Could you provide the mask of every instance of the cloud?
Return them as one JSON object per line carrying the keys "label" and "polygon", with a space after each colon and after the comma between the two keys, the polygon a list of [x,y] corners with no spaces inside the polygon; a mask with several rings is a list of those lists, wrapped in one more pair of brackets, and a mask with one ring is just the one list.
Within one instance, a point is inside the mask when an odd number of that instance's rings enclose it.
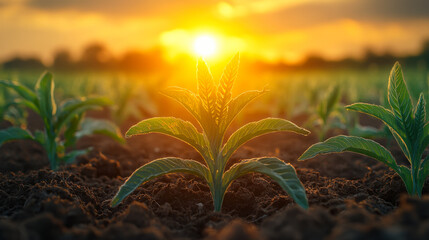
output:
{"label": "cloud", "polygon": [[[190,27],[203,21],[207,23],[217,22],[228,25],[243,26],[252,32],[267,33],[273,33],[302,28],[311,27],[344,19],[368,22],[379,22],[400,21],[406,19],[429,19],[429,0],[326,0],[322,1],[310,0],[292,1],[285,4],[277,0],[253,1],[242,1],[226,0],[222,1],[208,0],[203,1],[199,0],[159,0],[155,1],[137,0],[61,0],[26,0],[29,7],[50,11],[63,10],[73,10],[87,12],[94,12],[111,16],[134,17],[154,17],[161,18],[177,27]],[[219,14],[214,14],[221,2],[230,6],[237,11],[244,8],[252,8],[252,10],[235,18],[225,19]],[[259,10],[265,8],[270,10],[261,12],[254,6],[260,6]]]}
{"label": "cloud", "polygon": [[242,21],[247,21],[254,30],[261,30],[265,32],[280,32],[289,29],[293,29],[309,27],[344,19],[349,19],[366,22],[382,22],[408,20],[425,19],[429,19],[429,0],[424,0],[346,0],[342,1],[316,2],[316,1],[304,3],[261,14],[254,14],[251,16],[243,17]]}
{"label": "cloud", "polygon": [[176,0],[158,0],[154,1],[138,0],[28,0],[28,6],[41,9],[50,10],[73,10],[97,12],[102,14],[119,15],[152,15],[166,13],[172,13],[172,12],[184,10],[191,7],[194,8],[199,8],[208,6],[216,2],[211,0],[205,1],[193,0],[189,0],[185,2]]}

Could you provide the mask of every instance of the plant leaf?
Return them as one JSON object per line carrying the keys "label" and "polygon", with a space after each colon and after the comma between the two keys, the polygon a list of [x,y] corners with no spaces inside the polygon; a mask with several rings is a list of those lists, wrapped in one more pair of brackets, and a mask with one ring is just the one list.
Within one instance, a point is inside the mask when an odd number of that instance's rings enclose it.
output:
{"label": "plant leaf", "polygon": [[13,81],[8,81],[2,80],[1,79],[0,84],[13,89],[14,90],[25,100],[21,102],[31,109],[36,112],[39,113],[37,95],[31,90],[25,86],[17,82]]}
{"label": "plant leaf", "polygon": [[215,110],[214,106],[216,101],[216,91],[212,76],[206,63],[201,57],[198,61],[197,66],[197,74],[198,90],[198,94],[202,102],[202,104],[206,111],[207,111],[213,120],[215,117]]}
{"label": "plant leaf", "polygon": [[83,136],[95,134],[100,134],[105,135],[121,143],[125,143],[125,141],[118,127],[112,122],[105,119],[104,119],[85,118],[82,123],[81,125],[81,129],[77,132],[76,133],[76,137],[79,138],[83,137]]}
{"label": "plant leaf", "polygon": [[125,198],[131,193],[140,185],[156,177],[162,176],[164,174],[181,172],[185,173],[189,173],[200,177],[209,183],[211,178],[210,172],[205,166],[198,162],[193,160],[188,160],[177,158],[161,158],[144,165],[136,170],[126,181],[120,188],[116,195],[114,197],[111,202],[111,206],[114,207],[116,206]]}
{"label": "plant leaf", "polygon": [[[403,181],[405,185],[407,191],[411,196],[413,193],[413,184],[412,175],[410,169],[402,165],[398,165],[398,170],[396,171]],[[421,193],[421,190],[420,191]]]}
{"label": "plant leaf", "polygon": [[197,120],[201,124],[202,124],[201,117],[199,113],[199,100],[197,96],[191,91],[190,90],[178,87],[169,87],[163,91],[161,93],[175,100],[184,106]]}
{"label": "plant leaf", "polygon": [[13,89],[14,90],[22,97],[27,100],[35,103],[36,101],[37,103],[37,97],[35,93],[31,90],[25,86],[19,83],[20,82],[12,81],[0,80],[0,84]]}
{"label": "plant leaf", "polygon": [[406,157],[411,164],[411,157],[408,145],[407,144],[398,134],[397,132],[392,129],[393,128],[388,127],[390,132],[391,132],[394,138],[400,147]]}
{"label": "plant leaf", "polygon": [[237,53],[226,66],[221,77],[217,91],[217,97],[215,109],[216,118],[216,122],[219,124],[226,117],[227,109],[228,104],[231,99],[233,85],[236,79],[238,74],[239,60],[239,54]]}
{"label": "plant leaf", "polygon": [[402,124],[397,124],[399,123],[395,116],[393,112],[381,106],[371,104],[363,103],[356,103],[345,107],[347,108],[345,109],[352,110],[370,115],[375,117],[383,121],[389,129],[398,144],[399,145],[409,161],[411,161],[411,157],[409,153],[409,149],[411,146],[407,139],[408,139],[407,134]]}
{"label": "plant leaf", "polygon": [[108,98],[102,97],[95,97],[93,98],[72,99],[65,102],[61,105],[59,110],[57,113],[57,120],[55,126],[56,129],[60,130],[63,125],[67,123],[75,116],[83,113],[88,110],[112,104],[112,103]]}
{"label": "plant leaf", "polygon": [[426,108],[425,110],[426,104],[423,93],[421,93],[416,107],[415,114],[413,134],[415,136],[417,136],[417,139],[421,138],[423,135],[423,129],[426,122]]}
{"label": "plant leaf", "polygon": [[33,139],[34,141],[34,138],[30,132],[21,128],[17,127],[11,127],[6,129],[0,130],[0,145],[8,141],[26,139]]}
{"label": "plant leaf", "polygon": [[317,109],[318,113],[324,124],[326,124],[328,120],[330,114],[333,110],[336,104],[338,103],[340,95],[340,89],[338,85],[336,85],[329,93],[327,97],[320,102],[322,103],[319,104]]}
{"label": "plant leaf", "polygon": [[429,144],[429,122],[425,124],[422,131],[423,133],[423,135],[421,141],[419,145],[418,151],[419,157],[422,154]]}
{"label": "plant leaf", "polygon": [[221,127],[222,133],[226,130],[237,115],[246,105],[256,98],[260,96],[266,92],[267,91],[248,91],[239,95],[233,99],[232,99],[228,105],[228,111],[227,116]]}
{"label": "plant leaf", "polygon": [[39,100],[40,112],[41,116],[44,120],[48,129],[52,124],[53,116],[56,112],[56,106],[54,97],[53,92],[54,94],[54,83],[52,74],[46,71],[39,79],[36,85],[35,89],[37,96]]}
{"label": "plant leaf", "polygon": [[195,148],[205,159],[211,159],[209,150],[207,146],[209,146],[202,134],[198,132],[196,128],[189,122],[177,118],[171,117],[157,117],[144,120],[131,127],[126,133],[126,137],[142,134],[153,133],[160,133],[168,135],[176,138],[183,141],[188,144]]}
{"label": "plant leaf", "polygon": [[304,135],[310,134],[308,133],[310,132],[303,128],[298,127],[298,126],[291,122],[283,119],[277,118],[267,118],[256,122],[252,122],[245,125],[232,134],[224,146],[222,150],[222,155],[226,162],[232,154],[243,144],[251,139],[264,134],[280,131],[289,131]]}
{"label": "plant leaf", "polygon": [[[426,179],[429,175],[429,155],[427,155],[422,161],[420,166],[419,173],[419,180],[418,182],[419,192],[421,192],[424,185]],[[410,173],[410,177],[411,179],[411,175]]]}
{"label": "plant leaf", "polygon": [[84,155],[91,151],[91,149],[84,149],[80,150],[75,150],[71,151],[65,155],[65,156],[62,160],[65,164],[69,164],[74,163],[74,162],[78,156]]}
{"label": "plant leaf", "polygon": [[405,82],[403,76],[402,70],[400,65],[397,61],[391,71],[389,78],[388,91],[388,100],[394,114],[398,121],[402,123],[407,135],[411,141],[415,137],[410,135],[413,129],[413,113],[412,111],[413,107],[409,93]]}
{"label": "plant leaf", "polygon": [[334,108],[336,104],[339,100],[340,96],[340,88],[337,84],[332,91],[330,93],[327,100],[326,111],[326,115],[329,116],[329,115]]}
{"label": "plant leaf", "polygon": [[306,196],[305,189],[299,179],[293,166],[282,161],[277,158],[269,157],[262,158],[257,158],[245,160],[239,163],[234,164],[229,170],[224,173],[223,180],[223,188],[225,192],[231,182],[239,177],[252,172],[265,174],[271,178],[279,184],[297,204],[306,209],[308,208],[308,201]]}
{"label": "plant leaf", "polygon": [[304,160],[315,157],[317,155],[321,154],[334,153],[349,152],[353,152],[368,156],[373,158],[387,165],[397,172],[398,172],[398,167],[395,160],[391,154],[388,150],[378,143],[372,140],[366,139],[360,137],[350,136],[345,136],[341,135],[330,138],[323,142],[315,144],[311,146],[300,156],[299,160]]}
{"label": "plant leaf", "polygon": [[46,148],[46,137],[47,137],[45,133],[43,131],[39,130],[35,130],[34,133],[34,140],[40,143],[40,144]]}
{"label": "plant leaf", "polygon": [[82,121],[83,115],[84,114],[76,114],[78,115],[74,115],[70,120],[67,125],[67,127],[64,132],[64,146],[67,147],[74,146],[76,142],[77,138],[76,134],[78,131]]}
{"label": "plant leaf", "polygon": [[375,117],[381,120],[389,127],[395,131],[404,139],[406,138],[406,135],[404,130],[402,126],[397,124],[394,114],[389,110],[381,106],[371,104],[363,103],[357,103],[346,106],[346,110],[351,110],[367,114],[368,115]]}

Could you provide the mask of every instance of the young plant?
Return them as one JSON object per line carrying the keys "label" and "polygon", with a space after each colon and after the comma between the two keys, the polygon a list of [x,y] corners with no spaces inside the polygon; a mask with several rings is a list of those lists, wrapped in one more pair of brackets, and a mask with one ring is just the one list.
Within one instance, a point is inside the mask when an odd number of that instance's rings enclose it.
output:
{"label": "young plant", "polygon": [[320,89],[313,89],[312,92],[317,92],[311,94],[310,102],[318,102],[317,107],[314,111],[316,111],[312,115],[307,122],[315,128],[317,129],[318,138],[321,141],[325,140],[327,132],[332,128],[336,127],[337,122],[334,116],[339,114],[336,108],[340,107],[340,89],[338,85],[337,85],[326,93],[326,94],[321,100],[317,96]]}
{"label": "young plant", "polygon": [[149,94],[148,84],[144,84],[140,81],[135,81],[131,82],[123,79],[113,79],[116,81],[112,81],[108,90],[108,96],[112,96],[112,99],[116,99],[116,104],[111,107],[111,118],[117,125],[121,125],[124,121],[131,117],[131,118],[140,119],[144,117],[146,118],[151,116],[155,116],[157,112],[157,107],[153,100]]}
{"label": "young plant", "polygon": [[381,106],[363,103],[357,103],[347,106],[346,109],[364,113],[382,120],[389,129],[408,160],[410,164],[410,168],[402,165],[398,165],[391,153],[385,148],[376,142],[371,140],[353,136],[337,136],[313,145],[303,153],[299,160],[303,160],[308,159],[320,154],[344,152],[346,151],[358,153],[371,157],[385,164],[394,170],[402,179],[405,184],[407,191],[411,195],[421,196],[422,190],[425,180],[429,174],[429,155],[422,159],[424,151],[429,143],[429,125],[426,121],[425,99],[423,94],[420,95],[417,105],[413,106],[399,63],[396,62],[390,74],[388,88],[388,101],[391,109],[387,109]]}
{"label": "young plant", "polygon": [[157,159],[137,169],[120,188],[110,203],[112,207],[117,205],[140,185],[156,177],[173,172],[181,172],[193,174],[205,180],[209,186],[214,203],[214,211],[220,212],[225,193],[231,182],[237,178],[246,174],[255,172],[264,174],[275,180],[302,208],[308,208],[308,203],[304,188],[297,176],[293,166],[273,157],[264,157],[245,160],[233,165],[229,170],[225,171],[225,167],[230,157],[241,145],[257,136],[278,131],[289,131],[305,135],[310,132],[286,120],[275,118],[269,118],[247,124],[231,135],[224,145],[223,143],[225,132],[236,115],[251,101],[264,93],[260,91],[247,91],[232,99],[231,91],[237,75],[239,60],[238,53],[228,64],[225,69],[218,85],[215,85],[211,74],[206,64],[202,59],[197,62],[198,95],[188,90],[172,86],[163,93],[179,102],[194,116],[203,129],[202,134],[189,122],[172,117],[158,117],[144,120],[131,127],[126,134],[127,137],[141,134],[154,133],[162,133],[176,138],[185,142],[195,148],[202,156],[206,165],[193,160],[188,160],[172,157]]}
{"label": "young plant", "polygon": [[27,112],[25,110],[20,104],[20,100],[10,93],[7,88],[1,88],[0,90],[1,95],[0,100],[0,121],[5,120],[11,123],[12,125],[25,127],[26,125]]}
{"label": "young plant", "polygon": [[44,131],[35,131],[34,134],[25,129],[17,127],[11,127],[0,131],[0,145],[7,141],[23,139],[28,139],[35,140],[43,146],[47,153],[51,168],[55,170],[62,164],[73,162],[77,156],[87,153],[88,149],[82,150],[74,150],[66,153],[66,148],[73,147],[76,141],[82,136],[97,133],[109,136],[120,142],[124,141],[119,131],[116,126],[106,120],[84,119],[84,113],[88,110],[111,104],[109,100],[105,98],[72,99],[64,102],[57,108],[53,93],[54,93],[54,83],[51,73],[46,72],[40,78],[37,83],[34,91],[24,86],[17,82],[5,81],[0,81],[0,84],[16,91],[21,98],[20,103],[35,112],[42,118],[44,125]]}

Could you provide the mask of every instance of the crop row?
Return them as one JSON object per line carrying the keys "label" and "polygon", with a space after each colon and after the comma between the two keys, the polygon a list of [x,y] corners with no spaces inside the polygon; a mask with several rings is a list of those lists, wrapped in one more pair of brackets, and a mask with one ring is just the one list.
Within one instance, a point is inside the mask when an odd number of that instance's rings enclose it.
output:
{"label": "crop row", "polygon": [[[174,137],[192,146],[202,156],[204,164],[193,160],[170,157],[153,160],[137,169],[121,187],[110,203],[115,207],[139,186],[152,179],[169,173],[180,172],[193,174],[205,180],[213,197],[214,211],[220,211],[225,193],[232,181],[248,173],[260,173],[268,176],[279,184],[297,204],[304,208],[309,208],[304,186],[300,181],[293,166],[275,157],[266,157],[243,160],[226,169],[230,157],[241,145],[258,136],[272,132],[285,131],[308,135],[310,131],[282,118],[267,118],[246,124],[226,138],[225,134],[231,123],[246,105],[257,97],[264,95],[267,91],[246,91],[233,98],[232,90],[238,76],[239,56],[237,53],[227,65],[219,81],[215,81],[206,63],[200,58],[197,65],[197,92],[178,87],[169,87],[162,93],[180,103],[197,121],[202,131],[188,121],[173,117],[155,117],[146,119],[132,126],[126,133],[126,137],[150,133],[160,133]],[[424,152],[429,142],[429,126],[426,120],[426,103],[422,92],[417,102],[414,106],[400,66],[397,62],[391,70],[388,82],[386,107],[364,103],[356,103],[343,107],[341,99],[341,85],[335,85],[321,96],[317,90],[310,91],[310,99],[308,108],[312,113],[304,125],[316,131],[321,142],[313,145],[304,152],[299,160],[309,159],[319,154],[334,153],[349,151],[369,156],[389,166],[401,177],[409,194],[421,197],[422,189],[429,172],[429,156]],[[41,76],[34,88],[30,88],[16,81],[0,81],[1,85],[16,92],[2,107],[2,117],[10,120],[16,125],[0,131],[0,145],[7,141],[23,139],[30,139],[39,143],[47,152],[51,168],[55,170],[65,164],[72,163],[77,156],[87,153],[88,149],[75,149],[75,142],[83,136],[93,134],[104,134],[122,143],[125,142],[119,129],[113,122],[105,119],[96,119],[85,117],[85,112],[114,104],[106,97],[74,98],[57,103],[54,93],[55,84],[52,75],[47,72]],[[138,111],[132,101],[132,88],[128,88],[124,94],[119,94],[113,118],[118,124],[129,114]],[[381,137],[394,139],[400,147],[409,162],[409,166],[399,165],[388,149],[368,138]],[[31,132],[24,128],[27,108],[40,115],[44,125],[44,130]],[[380,119],[386,126],[380,129],[360,126],[357,114],[348,114],[344,109],[369,115]],[[333,128],[343,129],[353,136],[338,135],[325,140],[328,131]],[[291,114],[291,106],[286,113]]]}

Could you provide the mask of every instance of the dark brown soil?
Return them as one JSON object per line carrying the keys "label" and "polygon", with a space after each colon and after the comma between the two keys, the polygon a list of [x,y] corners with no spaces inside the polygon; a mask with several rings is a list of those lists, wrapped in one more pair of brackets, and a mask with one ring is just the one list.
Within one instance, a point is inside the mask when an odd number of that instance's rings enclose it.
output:
{"label": "dark brown soil", "polygon": [[[185,174],[172,174],[152,180],[140,187],[116,208],[109,208],[109,201],[127,177],[138,167],[156,158],[167,156],[177,156],[201,161],[201,157],[190,147],[172,138],[155,134],[140,136],[128,139],[128,145],[120,145],[105,137],[93,137],[82,139],[77,148],[93,146],[91,153],[78,159],[76,164],[68,166],[56,172],[49,170],[45,153],[40,146],[30,141],[19,141],[7,143],[0,148],[0,239],[204,239],[425,239],[429,239],[429,196],[419,199],[407,197],[405,188],[399,176],[377,161],[355,154],[333,154],[302,162],[295,161],[305,149],[317,141],[314,136],[304,137],[286,133],[277,133],[260,137],[243,146],[231,159],[231,164],[246,158],[265,156],[275,156],[295,166],[301,180],[305,186],[311,208],[306,211],[297,206],[275,182],[260,174],[247,175],[232,183],[225,197],[222,213],[212,213],[213,203],[207,186],[201,179]],[[400,152],[393,147],[394,154],[401,158]],[[429,190],[426,183],[425,194]]]}

